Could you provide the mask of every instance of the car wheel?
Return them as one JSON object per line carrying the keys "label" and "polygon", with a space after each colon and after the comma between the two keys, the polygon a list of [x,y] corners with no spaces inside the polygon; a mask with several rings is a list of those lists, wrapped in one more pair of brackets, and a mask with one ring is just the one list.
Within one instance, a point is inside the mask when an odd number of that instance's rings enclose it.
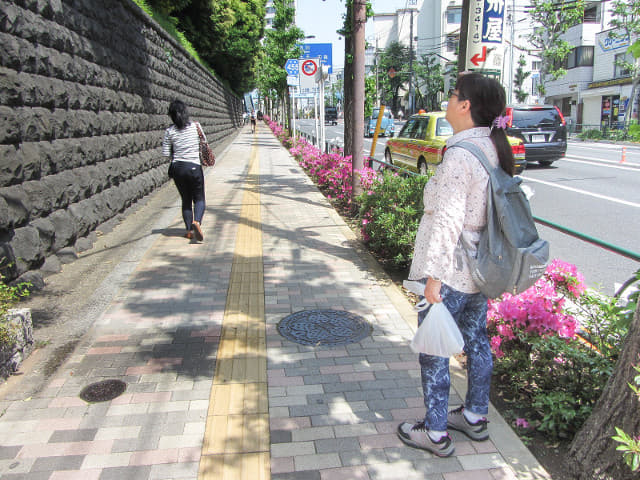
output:
{"label": "car wheel", "polygon": [[427,165],[425,160],[422,158],[421,158],[418,163],[418,170],[420,175],[427,175],[428,171]]}
{"label": "car wheel", "polygon": [[550,166],[553,162],[553,160],[539,160],[538,163],[542,166],[546,167]]}

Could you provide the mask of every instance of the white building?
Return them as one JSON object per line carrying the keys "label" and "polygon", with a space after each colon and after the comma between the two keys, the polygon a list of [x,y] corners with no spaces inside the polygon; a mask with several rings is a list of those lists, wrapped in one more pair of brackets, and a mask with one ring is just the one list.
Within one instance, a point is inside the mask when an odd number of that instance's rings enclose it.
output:
{"label": "white building", "polygon": [[560,79],[547,83],[547,95],[544,102],[556,105],[571,122],[586,128],[615,127],[624,117],[625,110],[629,107],[629,99],[631,92],[631,72],[616,64],[618,60],[632,61],[631,55],[626,52],[631,40],[614,34],[611,28],[611,0],[586,4],[584,23],[569,29],[564,38],[575,47],[570,54],[565,64],[568,73]]}

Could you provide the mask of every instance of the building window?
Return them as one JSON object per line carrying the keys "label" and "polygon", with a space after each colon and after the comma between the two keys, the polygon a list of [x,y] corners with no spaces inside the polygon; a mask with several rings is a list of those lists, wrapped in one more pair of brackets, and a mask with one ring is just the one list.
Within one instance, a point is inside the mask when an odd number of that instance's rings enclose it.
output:
{"label": "building window", "polygon": [[586,4],[585,7],[583,19],[583,23],[599,23],[600,21],[598,13],[598,8],[597,4]]}
{"label": "building window", "polygon": [[621,53],[614,56],[614,78],[629,77],[631,74],[628,63],[629,64],[633,62],[633,58],[631,54],[627,53]]}
{"label": "building window", "polygon": [[532,71],[539,71],[541,68],[541,61],[537,61],[535,60],[533,61],[532,62]]}
{"label": "building window", "polygon": [[456,25],[461,23],[462,12],[462,8],[460,7],[456,7],[452,8],[448,8],[446,12],[447,18],[447,23],[450,24],[456,24]]}
{"label": "building window", "polygon": [[581,46],[575,48],[571,50],[567,58],[563,64],[564,68],[570,69],[578,67],[589,66],[593,66],[594,46]]}
{"label": "building window", "polygon": [[447,45],[446,51],[451,53],[455,53],[458,49],[459,39],[458,35],[447,35],[446,47]]}

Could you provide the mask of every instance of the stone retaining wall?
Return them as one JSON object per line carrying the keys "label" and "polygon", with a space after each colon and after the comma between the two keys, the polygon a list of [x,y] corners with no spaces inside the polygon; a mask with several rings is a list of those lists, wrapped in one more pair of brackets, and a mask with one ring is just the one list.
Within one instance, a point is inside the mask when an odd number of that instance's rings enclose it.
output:
{"label": "stone retaining wall", "polygon": [[166,160],[161,157],[160,147],[164,130],[171,123],[166,110],[171,99],[180,98],[189,105],[191,117],[201,123],[211,145],[236,131],[241,124],[242,102],[194,60],[152,20],[130,0],[1,0],[0,5],[0,177],[0,259],[4,258],[2,273],[10,280],[42,266],[46,259],[84,239],[101,224],[112,218],[168,180]]}

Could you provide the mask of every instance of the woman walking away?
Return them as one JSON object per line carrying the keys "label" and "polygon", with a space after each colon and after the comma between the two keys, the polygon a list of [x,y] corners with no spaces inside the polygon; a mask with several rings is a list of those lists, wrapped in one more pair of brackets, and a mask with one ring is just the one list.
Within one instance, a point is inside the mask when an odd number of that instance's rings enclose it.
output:
{"label": "woman walking away", "polygon": [[205,208],[204,176],[200,160],[199,147],[199,131],[204,135],[199,123],[190,121],[186,105],[181,100],[175,100],[170,104],[168,113],[174,124],[166,129],[162,146],[163,156],[171,158],[170,175],[173,178],[182,200],[182,209],[183,219],[187,230],[185,237],[189,239],[203,240],[203,235],[201,224]]}
{"label": "woman walking away", "polygon": [[[459,430],[474,441],[488,440],[487,418],[493,361],[486,327],[487,299],[474,284],[467,261],[467,253],[472,254],[476,251],[480,234],[486,225],[487,193],[489,176],[479,160],[471,152],[455,145],[462,141],[471,142],[480,148],[494,167],[499,166],[512,176],[514,168],[513,155],[505,133],[506,121],[504,115],[506,95],[503,88],[497,81],[475,73],[461,75],[450,95],[446,116],[455,134],[449,138],[443,161],[424,189],[424,214],[418,229],[409,279],[425,283],[424,297],[430,304],[443,302],[455,320],[463,336],[467,361],[468,389],[463,405],[447,413],[450,385],[449,358],[419,354],[424,401],[426,412],[424,418],[417,422],[403,422],[398,427],[398,436],[407,445],[429,451],[444,458],[454,453],[454,444],[446,429]],[[428,310],[418,313],[418,324],[424,320]]]}

